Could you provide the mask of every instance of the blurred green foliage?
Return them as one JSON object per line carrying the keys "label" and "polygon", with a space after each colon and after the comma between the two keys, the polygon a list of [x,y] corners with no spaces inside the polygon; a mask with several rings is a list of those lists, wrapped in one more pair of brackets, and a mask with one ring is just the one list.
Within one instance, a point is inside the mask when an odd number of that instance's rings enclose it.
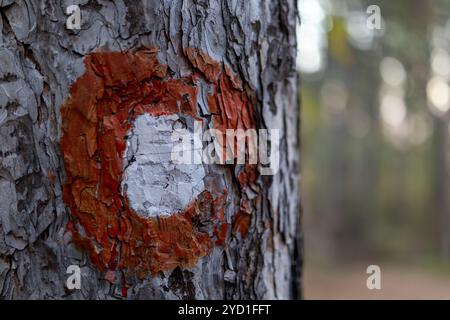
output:
{"label": "blurred green foliage", "polygon": [[[443,37],[444,50],[450,50],[450,18],[450,0],[342,1],[320,1],[327,16],[326,44],[321,69],[312,74],[302,74],[301,92],[302,110],[302,180],[306,241],[306,255],[313,255],[322,259],[360,260],[378,258],[408,261],[446,261],[450,256],[450,202],[449,171],[449,118],[447,114],[439,116],[430,111],[427,95],[427,84],[433,72],[430,66],[434,30],[438,27],[448,31]],[[384,29],[361,39],[351,39],[350,17],[367,15],[366,8],[373,4],[380,6]],[[380,65],[385,57],[393,57],[402,64],[407,77],[401,87],[389,88],[380,74]],[[399,117],[394,113],[389,115],[390,106],[386,106],[387,114],[380,113],[380,100],[390,90],[399,95],[406,108],[404,116],[396,127],[389,127],[383,117]],[[356,41],[366,41],[371,45],[362,49]],[[419,119],[419,127],[415,126],[414,119]],[[305,39],[299,37],[300,47]],[[302,0],[298,7],[302,14]]]}

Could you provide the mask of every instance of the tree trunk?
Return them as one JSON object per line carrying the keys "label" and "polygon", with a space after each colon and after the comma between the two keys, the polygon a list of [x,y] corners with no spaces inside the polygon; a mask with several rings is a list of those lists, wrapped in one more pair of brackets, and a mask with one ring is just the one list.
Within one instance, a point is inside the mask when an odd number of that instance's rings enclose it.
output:
{"label": "tree trunk", "polygon": [[[160,0],[76,1],[81,11],[81,30],[66,29],[68,1],[2,0],[0,6],[0,296],[5,299],[105,299],[116,298],[139,299],[290,299],[300,297],[301,253],[299,169],[299,114],[295,68],[296,40],[296,1],[198,0]],[[225,164],[197,165],[202,174],[198,181],[204,189],[185,198],[177,170],[164,167],[163,176],[172,178],[169,192],[157,199],[169,201],[166,206],[155,205],[156,192],[145,193],[132,177],[134,173],[152,180],[161,164],[153,162],[147,167],[129,150],[138,134],[137,122],[143,119],[151,126],[180,117],[174,106],[187,115],[183,121],[201,118],[208,128],[235,129],[281,129],[279,169],[275,175],[263,175],[252,165]],[[81,289],[68,287],[67,279],[72,275],[71,265],[81,267]],[[141,190],[144,194],[141,214],[137,208]],[[129,113],[135,116],[129,124],[121,116]],[[165,209],[176,211],[173,215],[152,212]],[[108,141],[117,148],[110,152]],[[124,173],[125,167],[137,172]],[[190,172],[186,182],[195,178]],[[108,178],[114,188],[105,185]]]}

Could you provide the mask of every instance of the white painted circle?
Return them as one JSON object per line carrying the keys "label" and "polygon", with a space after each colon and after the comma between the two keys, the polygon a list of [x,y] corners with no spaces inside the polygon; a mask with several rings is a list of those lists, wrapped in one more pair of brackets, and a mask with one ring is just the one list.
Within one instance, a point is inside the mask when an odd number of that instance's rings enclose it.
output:
{"label": "white painted circle", "polygon": [[171,115],[155,117],[148,114],[143,114],[135,119],[133,127],[128,134],[124,174],[122,185],[122,194],[126,193],[131,208],[140,215],[146,217],[154,217],[173,214],[184,210],[204,189],[205,170],[202,164],[176,164],[170,159],[174,143],[171,138],[174,126],[180,118],[176,115]]}

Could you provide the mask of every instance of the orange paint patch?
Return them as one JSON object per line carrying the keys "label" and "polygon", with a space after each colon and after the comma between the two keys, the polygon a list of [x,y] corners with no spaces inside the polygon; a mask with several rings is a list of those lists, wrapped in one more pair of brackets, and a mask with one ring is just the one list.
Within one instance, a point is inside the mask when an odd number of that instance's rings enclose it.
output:
{"label": "orange paint patch", "polygon": [[[225,222],[226,190],[220,194],[205,190],[182,212],[156,218],[146,218],[139,215],[130,207],[126,195],[120,192],[124,169],[124,154],[126,147],[126,136],[138,116],[147,113],[153,116],[173,114],[185,114],[197,119],[197,90],[195,79],[201,78],[215,86],[215,92],[207,97],[215,127],[225,132],[226,128],[254,128],[253,111],[247,93],[243,91],[239,80],[226,67],[224,72],[222,66],[197,49],[186,49],[189,58],[198,71],[191,76],[179,79],[169,79],[166,65],[160,64],[157,58],[157,47],[145,47],[121,52],[98,52],[87,55],[84,61],[86,72],[74,82],[70,90],[70,96],[61,110],[63,135],[60,144],[63,155],[67,179],[64,186],[64,200],[71,212],[71,219],[68,226],[77,245],[88,252],[93,263],[102,271],[121,269],[141,277],[161,271],[192,267],[216,245],[222,245],[226,239],[228,227]],[[199,225],[200,220],[212,221],[215,226],[213,234],[202,231]],[[256,168],[248,166],[246,175],[253,178],[240,182],[241,188],[250,182],[255,182]],[[112,273],[107,273],[108,279],[113,280]],[[126,294],[126,285],[122,287]]]}

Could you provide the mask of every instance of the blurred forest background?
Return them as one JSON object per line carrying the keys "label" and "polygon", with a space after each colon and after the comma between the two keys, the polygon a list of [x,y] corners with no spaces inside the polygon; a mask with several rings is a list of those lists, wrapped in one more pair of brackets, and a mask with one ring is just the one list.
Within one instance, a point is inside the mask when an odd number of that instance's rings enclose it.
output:
{"label": "blurred forest background", "polygon": [[[302,186],[305,239],[305,298],[450,298],[450,23],[450,0],[367,0],[299,0],[301,23],[298,32],[299,51],[297,65],[301,75],[302,125]],[[382,290],[367,290],[366,285],[366,269],[371,263],[381,266]],[[381,29],[369,29],[366,23],[371,14],[366,11],[371,4],[379,6],[382,19]]]}

